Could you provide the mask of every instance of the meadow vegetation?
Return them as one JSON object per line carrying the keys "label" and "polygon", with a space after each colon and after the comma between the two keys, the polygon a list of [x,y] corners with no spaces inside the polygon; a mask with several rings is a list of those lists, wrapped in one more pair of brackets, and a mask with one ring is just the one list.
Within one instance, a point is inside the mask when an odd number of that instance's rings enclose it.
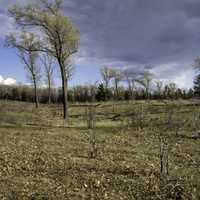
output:
{"label": "meadow vegetation", "polygon": [[42,105],[37,110],[33,104],[20,102],[0,101],[0,199],[90,199],[139,199],[191,199],[198,200],[200,196],[200,142],[199,135],[200,105],[198,100],[178,100],[174,101],[165,100],[161,101],[145,101],[113,102],[86,104],[75,103],[70,105],[69,128],[63,128],[62,109],[61,105]]}

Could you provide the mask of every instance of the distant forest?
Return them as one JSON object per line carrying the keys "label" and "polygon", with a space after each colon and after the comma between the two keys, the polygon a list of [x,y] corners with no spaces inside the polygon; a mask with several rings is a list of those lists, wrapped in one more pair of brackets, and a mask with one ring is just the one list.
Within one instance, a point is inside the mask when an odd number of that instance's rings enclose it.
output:
{"label": "distant forest", "polygon": [[[117,90],[113,87],[106,89],[103,83],[97,86],[93,85],[87,86],[78,86],[69,88],[68,97],[69,102],[82,102],[105,101],[111,101],[116,100],[114,101],[127,100],[143,100],[148,99],[153,100],[172,99],[188,99],[193,98],[199,96],[191,89],[187,90],[183,90],[179,88],[176,88],[174,84],[170,84],[165,86],[162,90],[155,89],[151,91],[147,94],[145,90],[140,88],[133,90],[128,89],[130,88],[123,87],[119,87]],[[13,86],[0,85],[0,99],[5,100],[9,100],[29,102],[35,102],[35,96],[33,88],[30,86],[17,85]],[[49,97],[49,93],[48,88],[38,88],[39,103],[62,103],[63,99],[62,98],[62,88],[52,88],[50,98]]]}

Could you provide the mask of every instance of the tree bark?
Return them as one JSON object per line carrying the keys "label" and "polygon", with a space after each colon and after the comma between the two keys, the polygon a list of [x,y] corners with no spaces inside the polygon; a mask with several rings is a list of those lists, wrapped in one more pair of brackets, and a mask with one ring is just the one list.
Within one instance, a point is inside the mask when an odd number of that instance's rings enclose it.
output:
{"label": "tree bark", "polygon": [[37,89],[37,84],[35,78],[33,79],[34,85],[34,89],[35,101],[35,105],[37,109],[39,106],[38,96]]}
{"label": "tree bark", "polygon": [[108,99],[108,80],[105,80],[105,91],[106,89],[105,97],[105,101],[109,100]]}
{"label": "tree bark", "polygon": [[126,81],[128,82],[128,86],[129,92],[130,98],[129,96],[130,100],[131,100],[135,99],[133,97],[133,86],[131,81],[130,80]]}
{"label": "tree bark", "polygon": [[48,79],[48,103],[51,104],[51,81],[49,76]]}
{"label": "tree bark", "polygon": [[64,127],[67,127],[68,125],[68,82],[65,69],[63,66],[61,69],[62,82],[62,86],[63,100],[63,113],[64,123]]}
{"label": "tree bark", "polygon": [[118,82],[119,81],[115,80],[115,84],[116,96],[116,100],[119,100],[119,95],[118,86]]}

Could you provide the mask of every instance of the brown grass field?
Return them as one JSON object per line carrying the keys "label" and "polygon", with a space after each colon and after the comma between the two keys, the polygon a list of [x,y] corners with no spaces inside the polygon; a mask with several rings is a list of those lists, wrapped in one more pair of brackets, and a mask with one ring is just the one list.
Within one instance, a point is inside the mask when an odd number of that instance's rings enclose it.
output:
{"label": "brown grass field", "polygon": [[[200,200],[200,139],[193,136],[200,130],[200,102],[196,100],[180,101],[156,101],[118,102],[100,103],[96,105],[95,118],[95,128],[88,130],[87,125],[86,114],[87,104],[76,104],[70,105],[69,128],[63,128],[61,106],[57,105],[41,105],[37,111],[33,104],[16,102],[0,101],[0,200],[21,200],[25,199],[38,200],[58,199],[81,200],[135,200],[151,199],[160,200],[168,199],[175,200]],[[160,137],[165,138],[168,144],[169,175],[160,173]]]}

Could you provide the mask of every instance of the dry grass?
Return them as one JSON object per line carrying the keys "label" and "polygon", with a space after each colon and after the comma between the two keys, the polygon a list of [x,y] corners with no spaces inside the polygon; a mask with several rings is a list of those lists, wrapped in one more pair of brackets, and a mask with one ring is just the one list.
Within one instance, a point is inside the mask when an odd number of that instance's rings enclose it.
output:
{"label": "dry grass", "polygon": [[[200,140],[195,140],[191,138],[193,131],[198,128],[193,125],[193,116],[197,114],[200,107],[194,102],[175,102],[179,108],[175,107],[176,111],[174,117],[180,114],[185,121],[178,137],[173,130],[165,130],[164,124],[165,120],[165,107],[163,102],[152,102],[148,103],[142,102],[126,104],[118,103],[113,114],[112,103],[108,103],[99,105],[96,110],[97,118],[95,133],[97,148],[97,153],[96,157],[92,159],[90,155],[90,133],[87,128],[87,122],[84,115],[86,107],[77,105],[71,106],[70,128],[66,128],[58,127],[62,124],[61,111],[61,107],[55,105],[50,107],[43,105],[37,112],[32,104],[14,102],[0,102],[1,106],[0,115],[0,199],[68,199],[72,200],[85,199],[121,199],[126,200],[139,199],[191,199],[198,200],[200,197],[200,153],[199,149],[200,145]],[[160,174],[159,145],[159,133],[165,131],[165,136],[170,144],[169,161],[169,177],[164,177]],[[129,122],[134,117],[130,114],[136,109],[138,109],[143,104],[144,125],[144,129],[136,125],[132,127]],[[113,119],[117,114],[118,116],[113,122]]]}

